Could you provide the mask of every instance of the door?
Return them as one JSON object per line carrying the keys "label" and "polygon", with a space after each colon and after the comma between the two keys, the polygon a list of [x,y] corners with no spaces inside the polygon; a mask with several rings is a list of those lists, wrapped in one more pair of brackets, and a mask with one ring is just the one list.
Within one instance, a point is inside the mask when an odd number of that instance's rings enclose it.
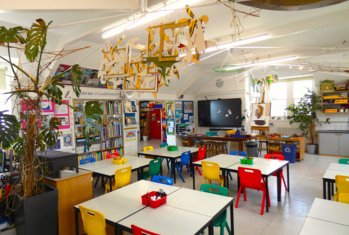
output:
{"label": "door", "polygon": [[344,133],[342,134],[338,134],[339,140],[339,155],[342,156],[349,156],[349,134],[344,134]]}
{"label": "door", "polygon": [[161,139],[161,110],[159,109],[154,109],[150,111],[150,129],[149,133],[150,139]]}

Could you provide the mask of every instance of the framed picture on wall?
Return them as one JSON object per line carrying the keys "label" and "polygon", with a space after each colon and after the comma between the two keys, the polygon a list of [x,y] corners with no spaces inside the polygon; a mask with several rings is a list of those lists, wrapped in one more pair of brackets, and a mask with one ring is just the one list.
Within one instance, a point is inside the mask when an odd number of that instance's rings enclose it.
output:
{"label": "framed picture on wall", "polygon": [[251,118],[251,127],[269,127],[270,121],[270,107],[271,107],[270,103],[257,103],[253,104],[252,103]]}

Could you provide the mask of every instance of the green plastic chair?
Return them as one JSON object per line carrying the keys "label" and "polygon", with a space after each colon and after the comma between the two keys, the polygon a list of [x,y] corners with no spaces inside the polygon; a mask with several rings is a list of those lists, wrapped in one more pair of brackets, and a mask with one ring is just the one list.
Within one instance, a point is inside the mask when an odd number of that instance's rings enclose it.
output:
{"label": "green plastic chair", "polygon": [[349,166],[349,158],[342,158],[338,160],[339,164],[348,164]]}
{"label": "green plastic chair", "polygon": [[153,176],[155,175],[159,175],[161,170],[161,161],[158,159],[154,159],[149,162],[149,169],[148,171],[144,171],[142,175],[143,180],[144,179],[148,179],[148,178]]}
{"label": "green plastic chair", "polygon": [[[228,196],[228,188],[216,185],[210,184],[202,184],[200,187],[200,191],[211,193],[224,196]],[[226,222],[227,213],[228,212],[224,211],[213,221],[213,226],[216,227],[220,227],[220,235],[224,235],[224,228],[226,228],[228,232],[228,234],[231,234],[231,228],[230,230],[227,220]]]}

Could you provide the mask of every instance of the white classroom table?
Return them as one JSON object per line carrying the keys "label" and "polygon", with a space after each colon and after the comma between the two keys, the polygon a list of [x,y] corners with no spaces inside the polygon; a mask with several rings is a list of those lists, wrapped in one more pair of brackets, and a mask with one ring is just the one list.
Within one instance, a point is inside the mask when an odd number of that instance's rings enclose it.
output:
{"label": "white classroom table", "polygon": [[349,204],[347,204],[339,202],[326,200],[325,199],[315,198],[313,203],[308,214],[308,217],[325,221],[339,224],[347,226],[349,226],[349,218],[348,220],[349,212]]}
{"label": "white classroom table", "polygon": [[192,212],[169,206],[164,205],[160,207],[155,209],[148,207],[134,214],[119,222],[119,224],[123,230],[126,229],[130,230],[132,224],[134,224],[150,231],[158,233],[162,235],[191,235],[196,234],[205,229],[209,224],[212,219],[208,216],[197,214]]}
{"label": "white classroom table", "polygon": [[[90,163],[80,165],[79,168],[85,170],[92,171],[98,178],[95,184],[95,187],[97,184],[100,176],[105,177],[107,177],[109,181],[110,187],[112,187],[112,181],[116,170],[119,169],[129,166],[133,167],[132,168],[132,171],[137,171],[138,175],[138,179],[140,179],[140,173],[143,169],[144,168],[148,167],[150,161],[149,159],[141,158],[134,156],[124,156],[127,160],[128,161],[124,164],[114,164],[112,160],[114,159],[106,159]],[[102,184],[104,184],[103,180],[102,179]]]}
{"label": "white classroom table", "polygon": [[[267,191],[266,194],[266,204],[267,206],[268,204],[269,197],[268,182],[268,177],[272,175],[274,173],[279,173],[282,168],[286,166],[287,170],[287,180],[286,178],[288,192],[290,191],[289,174],[289,161],[283,160],[268,159],[262,158],[253,158],[253,165],[242,164],[239,162],[227,168],[228,173],[233,172],[237,173],[239,167],[250,168],[255,169],[259,169],[266,182]],[[281,200],[281,178],[279,174],[277,174],[277,201],[280,202]],[[266,207],[266,211],[268,212],[270,207],[266,206]]]}
{"label": "white classroom table", "polygon": [[349,222],[348,218],[349,212],[349,205],[347,204],[323,199],[315,198],[300,233],[302,235],[314,235],[312,234],[321,235],[326,235],[333,234],[340,235],[349,234]]}
{"label": "white classroom table", "polygon": [[349,226],[345,226],[343,225],[330,222],[318,219],[310,218],[312,217],[307,217],[303,225],[300,235],[335,235],[348,235],[349,233]]}
{"label": "white classroom table", "polygon": [[349,171],[333,170],[327,169],[322,178],[323,180],[323,198],[326,199],[331,200],[332,195],[334,194],[334,190],[335,176],[338,175],[349,176]]}
{"label": "white classroom table", "polygon": [[345,164],[333,163],[331,163],[327,169],[330,170],[334,170],[338,171],[349,172],[349,165]]}
{"label": "white classroom table", "polygon": [[[131,223],[161,234],[195,234],[209,227],[209,234],[213,234],[213,219],[229,206],[231,210],[231,221],[233,221],[233,198],[216,195],[157,183],[143,180],[134,183],[75,206],[75,218],[76,234],[79,234],[78,217],[79,209],[79,205],[83,205],[91,209],[99,211],[104,214],[106,221],[114,226],[116,234],[121,233],[123,229],[131,230]],[[150,191],[158,191],[161,187],[167,194],[167,203],[155,209],[142,205],[141,200],[141,196]],[[180,201],[185,199],[184,204],[188,200],[196,203],[189,207],[181,205]],[[205,203],[201,205],[202,209],[198,208],[198,200]],[[231,222],[232,233],[234,233],[234,224]],[[178,194],[174,194],[178,191],[182,191]],[[197,213],[201,212],[205,214]]]}
{"label": "white classroom table", "polygon": [[[197,153],[198,152],[198,148],[192,147],[188,147],[178,146],[178,150],[176,151],[169,151],[168,152],[167,147],[159,148],[155,148],[152,150],[144,151],[140,151],[138,152],[138,156],[145,156],[158,157],[167,159],[171,161],[170,177],[174,178],[174,183],[176,183],[175,163],[176,159],[180,158],[182,153],[185,152],[190,151],[193,157],[193,153]],[[192,163],[192,156],[190,159],[191,163]],[[193,171],[193,169],[190,170]]]}

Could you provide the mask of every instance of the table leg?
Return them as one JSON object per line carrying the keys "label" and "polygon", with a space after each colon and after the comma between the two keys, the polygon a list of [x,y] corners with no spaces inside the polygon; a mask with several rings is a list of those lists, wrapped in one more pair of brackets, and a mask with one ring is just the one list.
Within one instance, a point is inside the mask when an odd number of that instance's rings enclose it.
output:
{"label": "table leg", "polygon": [[277,201],[280,202],[281,200],[281,182],[280,169],[277,173]]}
{"label": "table leg", "polygon": [[224,176],[225,178],[225,180],[227,183],[226,182],[228,190],[229,192],[229,172],[230,171],[226,170],[226,175]]}
{"label": "table leg", "polygon": [[122,234],[120,230],[122,229],[119,229],[119,228],[115,222],[114,227],[114,234],[117,235]]}
{"label": "table leg", "polygon": [[287,169],[287,188],[288,194],[290,191],[290,182],[289,177],[290,179],[289,174],[289,163],[286,165]]}
{"label": "table leg", "polygon": [[211,221],[209,225],[209,235],[213,235],[214,234],[213,227],[213,221]]}
{"label": "table leg", "polygon": [[331,195],[334,196],[334,184],[335,183],[331,182]]}
{"label": "table leg", "polygon": [[240,185],[239,173],[238,175],[237,173],[237,191],[239,191]]}
{"label": "table leg", "polygon": [[94,189],[97,185],[99,181],[100,177],[101,176],[97,176],[96,182],[95,182],[94,187]]}
{"label": "table leg", "polygon": [[331,188],[330,184],[331,184],[329,180],[327,182],[327,199],[330,200],[331,200]]}
{"label": "table leg", "polygon": [[78,213],[79,213],[78,209],[74,208],[75,218],[75,234],[78,235],[79,235],[79,226]]}
{"label": "table leg", "polygon": [[171,173],[172,171],[171,177],[173,177],[174,181],[174,183],[176,183],[176,179],[175,164],[175,160],[173,157],[171,160]]}
{"label": "table leg", "polygon": [[324,178],[323,181],[323,199],[326,199],[326,182]]}
{"label": "table leg", "polygon": [[112,177],[109,177],[110,191],[111,193],[112,189]]}
{"label": "table leg", "polygon": [[239,151],[243,151],[243,141],[239,141]]}
{"label": "table leg", "polygon": [[269,199],[269,195],[268,182],[268,177],[265,177],[266,191],[266,212],[269,212],[269,202],[268,204]]}
{"label": "table leg", "polygon": [[234,210],[233,212],[234,204],[234,200],[232,200],[232,203],[230,205],[230,216],[231,222],[230,220],[231,226],[231,235],[234,235]]}

